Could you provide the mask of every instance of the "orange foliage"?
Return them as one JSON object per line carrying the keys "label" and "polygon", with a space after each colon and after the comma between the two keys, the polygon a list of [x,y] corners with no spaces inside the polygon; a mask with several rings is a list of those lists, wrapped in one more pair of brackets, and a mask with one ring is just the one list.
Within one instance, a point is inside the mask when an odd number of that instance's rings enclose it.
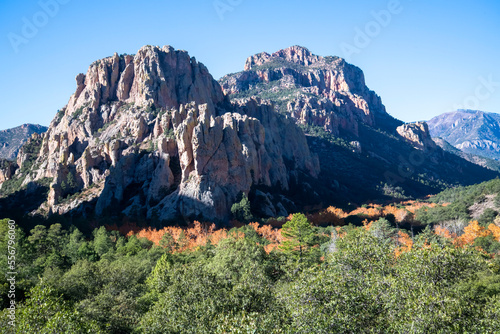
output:
{"label": "orange foliage", "polygon": [[435,226],[434,228],[434,232],[435,234],[445,238],[451,239],[451,238],[455,239],[457,237],[455,233],[451,234],[449,230],[448,229],[441,226]]}
{"label": "orange foliage", "polygon": [[314,225],[322,225],[326,224],[335,225],[343,225],[343,219],[348,216],[343,210],[332,206],[327,208],[327,209],[307,216],[308,220]]}
{"label": "orange foliage", "polygon": [[488,229],[495,239],[500,242],[500,227],[494,224],[490,224],[488,227]]}
{"label": "orange foliage", "polygon": [[401,223],[409,219],[411,215],[409,211],[405,208],[398,208],[394,206],[390,205],[391,206],[386,206],[382,209],[382,213],[384,216],[393,215],[395,218],[396,222]]}
{"label": "orange foliage", "polygon": [[473,244],[476,238],[486,236],[490,234],[491,232],[483,227],[479,225],[478,221],[471,221],[468,226],[464,227],[464,234],[454,240],[455,245],[459,247],[464,247]]}
{"label": "orange foliage", "polygon": [[267,253],[269,253],[280,245],[283,239],[281,235],[281,230],[272,228],[273,227],[269,225],[265,225],[261,227],[259,227],[259,223],[254,222],[256,223],[250,223],[249,225],[255,230],[258,235],[270,241],[271,243],[265,246],[264,248]]}
{"label": "orange foliage", "polygon": [[383,208],[381,206],[377,205],[371,205],[365,208],[364,207],[360,207],[349,213],[349,215],[365,215],[369,217],[371,219],[375,219],[375,220],[381,217],[382,217],[383,213],[382,212]]}
{"label": "orange foliage", "polygon": [[397,257],[402,254],[402,253],[411,251],[411,250],[413,246],[413,241],[408,234],[401,231],[398,232],[397,242],[401,245],[395,249],[395,256]]}
{"label": "orange foliage", "polygon": [[[232,237],[239,239],[244,237],[244,232],[239,232],[235,235],[234,233],[230,234],[226,229],[216,229],[215,224],[204,224],[196,221],[187,228],[174,227],[170,226],[158,230],[150,227],[146,228],[140,228],[132,223],[127,223],[119,227],[115,224],[110,226],[105,226],[109,230],[118,230],[121,234],[129,237],[134,235],[138,238],[145,238],[151,241],[156,245],[160,245],[160,243],[165,234],[168,233],[172,236],[173,241],[178,245],[175,251],[180,252],[187,250],[192,250],[205,245],[209,242],[214,245],[218,244],[223,240]],[[271,244],[265,246],[265,250],[269,252],[278,247],[282,240],[281,234],[279,229],[275,229],[269,225],[265,225],[260,228],[258,223],[249,223],[259,235],[271,242]]]}
{"label": "orange foliage", "polygon": [[[420,209],[425,207],[428,208],[433,208],[437,206],[437,204],[433,203],[428,203],[412,201],[407,201],[400,204],[404,205],[406,210],[414,214],[416,213],[416,211]],[[445,206],[448,204],[445,204],[441,206]]]}
{"label": "orange foliage", "polygon": [[372,226],[374,221],[370,221],[370,223],[366,218],[363,222],[363,228],[367,229],[365,230],[370,230]]}
{"label": "orange foliage", "polygon": [[[145,238],[153,242],[154,244],[159,245],[163,237],[166,233],[170,234],[177,245],[177,251],[191,250],[206,245],[208,241],[216,245],[222,240],[228,238],[228,231],[225,229],[216,230],[215,224],[203,224],[197,221],[195,221],[192,225],[187,228],[174,227],[170,226],[159,230],[150,227],[146,228],[138,228],[134,223],[126,223],[118,228],[116,225],[106,226],[108,230],[118,230],[120,233],[129,237],[134,235],[138,238]],[[243,237],[241,233],[235,236],[237,239]]]}

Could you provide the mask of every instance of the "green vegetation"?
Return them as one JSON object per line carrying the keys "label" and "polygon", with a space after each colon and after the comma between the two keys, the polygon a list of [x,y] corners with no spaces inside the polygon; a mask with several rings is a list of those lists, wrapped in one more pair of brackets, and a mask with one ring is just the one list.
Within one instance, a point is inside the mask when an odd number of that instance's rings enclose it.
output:
{"label": "green vegetation", "polygon": [[231,210],[234,219],[244,222],[249,222],[254,219],[254,218],[251,212],[251,207],[250,202],[246,194],[242,192],[241,196],[241,200],[238,202],[232,205]]}
{"label": "green vegetation", "polygon": [[83,109],[87,106],[82,106],[78,108],[71,116],[72,119],[74,120],[78,120],[81,115],[83,114]]}
{"label": "green vegetation", "polygon": [[345,149],[352,149],[352,145],[348,141],[343,138],[334,136],[331,132],[326,131],[323,127],[313,125],[305,124],[298,124],[301,129],[307,134],[311,136],[317,137],[321,139],[326,140],[335,145],[341,147]]}
{"label": "green vegetation", "polygon": [[[25,161],[23,162],[18,175],[4,182],[0,191],[0,197],[9,195],[21,189],[21,184],[25,181],[26,177],[33,169],[39,154],[41,147],[42,143],[42,139],[40,138],[35,140],[31,139],[21,148],[26,157]],[[39,181],[35,182],[43,186],[47,184],[48,179],[44,179]]]}
{"label": "green vegetation", "polygon": [[[500,192],[500,179],[495,179],[490,181],[466,187],[459,187],[448,189],[434,196],[429,201],[440,204],[449,203],[447,206],[439,206],[435,208],[425,209],[418,210],[416,219],[424,224],[436,224],[440,222],[461,220],[466,221],[472,220],[470,208],[477,203],[492,202],[486,205],[493,205],[498,209],[496,210],[487,206],[478,221],[484,225],[491,223],[497,215],[500,208],[498,195]],[[488,194],[492,199],[490,200],[487,199]]]}
{"label": "green vegetation", "polygon": [[312,247],[317,244],[316,236],[313,228],[304,214],[295,214],[290,221],[283,225],[281,233],[285,239],[281,245],[281,249],[285,255],[286,253],[299,262],[297,263],[302,263],[304,259],[311,258],[316,249]]}
{"label": "green vegetation", "polygon": [[59,123],[62,119],[65,113],[65,110],[63,109],[61,109],[57,111],[56,118],[56,123]]}
{"label": "green vegetation", "polygon": [[[397,229],[384,219],[374,222],[370,228],[343,227],[338,229],[312,227],[303,214],[297,214],[283,226],[282,234],[285,239],[281,247],[266,251],[269,242],[251,226],[230,230],[224,239],[185,249],[189,242],[184,234],[174,237],[167,232],[158,247],[147,239],[121,236],[100,226],[88,239],[78,229],[64,230],[58,223],[49,227],[37,226],[27,235],[16,228],[17,311],[16,318],[17,332],[56,333],[466,333],[497,333],[500,326],[500,259],[486,256],[473,247],[457,248],[447,240],[427,230],[414,237],[413,246],[403,250]],[[6,257],[0,257],[1,319],[6,324],[7,304]],[[0,222],[0,249],[6,250],[8,239],[7,219]],[[10,327],[3,326],[3,333],[15,333]],[[489,241],[478,239],[477,243],[482,245]]]}

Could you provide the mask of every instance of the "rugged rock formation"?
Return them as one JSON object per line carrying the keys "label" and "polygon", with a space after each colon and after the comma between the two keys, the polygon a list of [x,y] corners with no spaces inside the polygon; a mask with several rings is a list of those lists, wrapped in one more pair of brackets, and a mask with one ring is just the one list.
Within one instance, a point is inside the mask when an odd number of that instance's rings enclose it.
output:
{"label": "rugged rock formation", "polygon": [[17,165],[13,162],[8,160],[0,160],[0,184],[6,181],[11,179],[14,174],[16,169],[17,169]]}
{"label": "rugged rock formation", "polygon": [[167,46],[162,48],[147,46],[140,49],[135,56],[114,56],[95,62],[84,75],[80,73],[76,78],[77,87],[67,106],[60,111],[40,140],[33,167],[26,171],[23,165],[28,156],[21,150],[18,158],[19,170],[16,175],[25,185],[42,180],[52,180],[47,200],[36,212],[64,214],[75,210],[87,213],[89,206],[96,215],[115,215],[121,213],[131,217],[145,217],[169,220],[180,218],[201,218],[217,221],[228,220],[231,206],[242,192],[249,193],[253,186],[277,187],[283,190],[289,189],[290,182],[298,182],[299,172],[315,177],[319,172],[318,158],[311,155],[304,135],[294,122],[275,112],[272,104],[256,99],[248,99],[232,104],[226,99],[219,85],[208,72],[205,66],[189,56],[186,51],[177,51]]}
{"label": "rugged rock formation", "polygon": [[[20,217],[26,212],[45,215],[64,214],[99,221],[99,217],[119,217],[156,223],[167,221],[180,222],[191,219],[228,221],[231,207],[244,193],[248,196],[252,212],[258,216],[285,216],[292,212],[319,209],[328,205],[342,206],[366,201],[416,198],[441,191],[444,186],[476,183],[498,176],[496,172],[482,168],[436,147],[431,140],[425,123],[404,125],[387,114],[378,96],[366,87],[362,71],[339,58],[314,56],[306,48],[294,47],[270,55],[264,53],[249,58],[243,72],[225,77],[220,81],[229,96],[225,95],[219,83],[212,78],[205,67],[185,52],[171,48],[146,46],[135,55],[114,56],[95,62],[86,73],[76,76],[76,90],[65,107],[58,112],[46,133],[32,136],[20,150],[16,162],[0,165],[0,212],[9,212],[9,217]],[[307,135],[296,125],[297,121],[305,125]]]}
{"label": "rugged rock formation", "polygon": [[363,72],[358,68],[345,62],[345,60],[337,57],[321,57],[313,54],[305,48],[298,46],[294,46],[271,54],[261,53],[248,58],[243,72],[225,76],[220,81],[225,94],[231,94],[234,99],[254,95],[272,99],[276,102],[279,111],[288,113],[302,124],[320,126],[337,136],[341,130],[357,136],[359,132],[359,123],[374,126],[379,118],[389,118],[381,101],[380,97],[366,87]]}
{"label": "rugged rock formation", "polygon": [[15,160],[19,150],[22,145],[29,139],[34,132],[39,134],[47,131],[47,127],[39,125],[29,124],[25,124],[18,127],[10,129],[0,131],[0,159]]}
{"label": "rugged rock formation", "polygon": [[410,143],[416,148],[425,151],[431,151],[437,149],[436,143],[432,140],[427,123],[423,122],[416,122],[414,123],[405,124],[397,128],[398,134]]}

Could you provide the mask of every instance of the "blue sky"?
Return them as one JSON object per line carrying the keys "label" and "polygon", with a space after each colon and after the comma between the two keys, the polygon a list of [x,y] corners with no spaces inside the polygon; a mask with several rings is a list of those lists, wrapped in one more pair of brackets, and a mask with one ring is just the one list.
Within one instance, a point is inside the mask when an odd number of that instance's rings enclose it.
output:
{"label": "blue sky", "polygon": [[[165,0],[141,1],[133,0],[60,0],[24,1],[0,0],[0,130],[26,123],[49,124],[58,109],[66,104],[76,87],[75,76],[85,71],[93,61],[111,55],[115,52],[134,54],[143,44],[167,45],[186,50],[207,66],[216,79],[225,74],[242,70],[246,57],[262,51],[273,52],[292,45],[306,46],[315,54],[340,56],[363,69],[368,86],[380,95],[390,114],[405,121],[424,120],[459,107],[472,107],[489,112],[500,112],[500,2],[494,0],[456,1],[393,0],[326,1],[203,0],[173,1]],[[28,28],[33,24],[36,30]]]}

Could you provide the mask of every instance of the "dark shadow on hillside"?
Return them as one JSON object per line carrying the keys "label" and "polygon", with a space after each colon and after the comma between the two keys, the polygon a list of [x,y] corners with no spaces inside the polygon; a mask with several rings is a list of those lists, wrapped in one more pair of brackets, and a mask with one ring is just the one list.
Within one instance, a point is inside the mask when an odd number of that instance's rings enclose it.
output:
{"label": "dark shadow on hillside", "polygon": [[369,202],[382,204],[400,201],[405,198],[412,198],[416,199],[440,192],[448,187],[459,185],[469,185],[478,183],[498,177],[499,173],[471,163],[452,154],[445,152],[439,148],[431,152],[423,152],[416,149],[401,139],[382,131],[362,126],[358,140],[361,145],[361,150],[357,151],[344,143],[334,143],[324,138],[307,136],[310,150],[320,156],[321,174],[317,180],[312,179],[308,181],[314,190],[319,196],[324,206],[332,205],[344,208]]}

